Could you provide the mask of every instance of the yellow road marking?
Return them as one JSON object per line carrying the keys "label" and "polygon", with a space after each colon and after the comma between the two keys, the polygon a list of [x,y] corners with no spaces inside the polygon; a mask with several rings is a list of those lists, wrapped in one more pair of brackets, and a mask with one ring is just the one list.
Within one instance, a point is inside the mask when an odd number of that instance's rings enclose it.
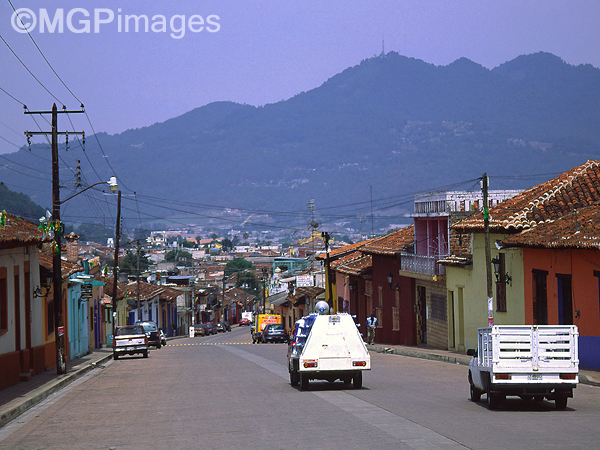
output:
{"label": "yellow road marking", "polygon": [[208,345],[249,345],[253,344],[250,342],[246,342],[248,343],[196,343],[176,344],[169,344],[165,345],[166,347],[173,346],[179,346]]}

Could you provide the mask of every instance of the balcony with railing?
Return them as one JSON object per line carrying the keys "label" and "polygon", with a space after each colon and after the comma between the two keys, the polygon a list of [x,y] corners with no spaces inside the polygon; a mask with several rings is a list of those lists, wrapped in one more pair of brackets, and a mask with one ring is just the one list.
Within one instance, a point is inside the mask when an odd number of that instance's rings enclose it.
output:
{"label": "balcony with railing", "polygon": [[435,263],[439,260],[447,256],[448,255],[438,255],[434,256],[430,255],[422,255],[403,252],[401,254],[401,270],[409,272],[432,276],[438,276],[445,275],[445,266]]}

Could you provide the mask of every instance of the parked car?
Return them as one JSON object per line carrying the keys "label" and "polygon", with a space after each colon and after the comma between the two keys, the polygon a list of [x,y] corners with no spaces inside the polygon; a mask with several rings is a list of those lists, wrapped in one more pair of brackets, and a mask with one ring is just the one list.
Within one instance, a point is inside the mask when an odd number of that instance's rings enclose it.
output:
{"label": "parked car", "polygon": [[160,337],[161,345],[166,346],[167,340],[166,341],[166,336],[162,329],[159,329],[159,333]]}
{"label": "parked car", "polygon": [[267,324],[264,329],[261,336],[261,340],[263,343],[270,342],[282,342],[287,343],[289,340],[289,335],[288,333],[282,324]]}
{"label": "parked car", "polygon": [[134,324],[137,325],[141,325],[143,328],[146,335],[148,339],[148,345],[153,346],[160,350],[161,346],[161,341],[160,337],[159,330],[155,322],[147,321],[139,321]]}
{"label": "parked car", "polygon": [[216,328],[218,332],[224,332],[231,331],[231,329],[230,324],[226,321],[221,321],[223,322],[219,322],[216,324]]}
{"label": "parked car", "polygon": [[138,325],[134,325],[132,326],[121,326],[115,327],[115,339],[113,339],[113,359],[116,360],[123,355],[127,355],[142,354],[144,358],[148,358],[148,338],[142,326]]}
{"label": "parked car", "polygon": [[242,318],[239,322],[239,326],[247,326],[251,325],[252,321],[248,318]]}
{"label": "parked car", "polygon": [[202,323],[199,323],[194,325],[194,336],[205,336],[206,334],[206,325]]}
{"label": "parked car", "polygon": [[212,335],[217,334],[217,330],[215,324],[212,322],[207,322],[203,324],[206,325],[206,335]]}

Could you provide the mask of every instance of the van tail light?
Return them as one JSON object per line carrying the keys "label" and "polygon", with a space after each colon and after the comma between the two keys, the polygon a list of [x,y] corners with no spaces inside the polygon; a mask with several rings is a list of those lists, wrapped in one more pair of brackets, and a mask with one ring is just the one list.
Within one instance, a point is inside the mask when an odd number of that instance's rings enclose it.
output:
{"label": "van tail light", "polygon": [[304,368],[316,368],[318,365],[318,360],[305,360],[303,364]]}
{"label": "van tail light", "polygon": [[352,364],[355,367],[365,367],[367,365],[366,361],[353,361]]}
{"label": "van tail light", "polygon": [[575,380],[576,378],[576,374],[574,373],[562,373],[558,376],[563,380]]}
{"label": "van tail light", "polygon": [[511,374],[507,373],[499,373],[495,374],[495,379],[498,380],[510,380],[511,378]]}

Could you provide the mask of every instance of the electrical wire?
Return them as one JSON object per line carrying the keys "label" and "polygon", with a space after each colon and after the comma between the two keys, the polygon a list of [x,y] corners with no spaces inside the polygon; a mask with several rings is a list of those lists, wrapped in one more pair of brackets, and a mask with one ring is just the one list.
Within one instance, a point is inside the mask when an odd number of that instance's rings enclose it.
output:
{"label": "electrical wire", "polygon": [[12,53],[15,57],[22,65],[27,71],[38,83],[47,93],[59,103],[62,105],[64,104],[51,92],[50,91],[31,71],[19,57],[10,46],[3,37],[4,36],[0,35],[0,40],[2,40],[7,47]]}

